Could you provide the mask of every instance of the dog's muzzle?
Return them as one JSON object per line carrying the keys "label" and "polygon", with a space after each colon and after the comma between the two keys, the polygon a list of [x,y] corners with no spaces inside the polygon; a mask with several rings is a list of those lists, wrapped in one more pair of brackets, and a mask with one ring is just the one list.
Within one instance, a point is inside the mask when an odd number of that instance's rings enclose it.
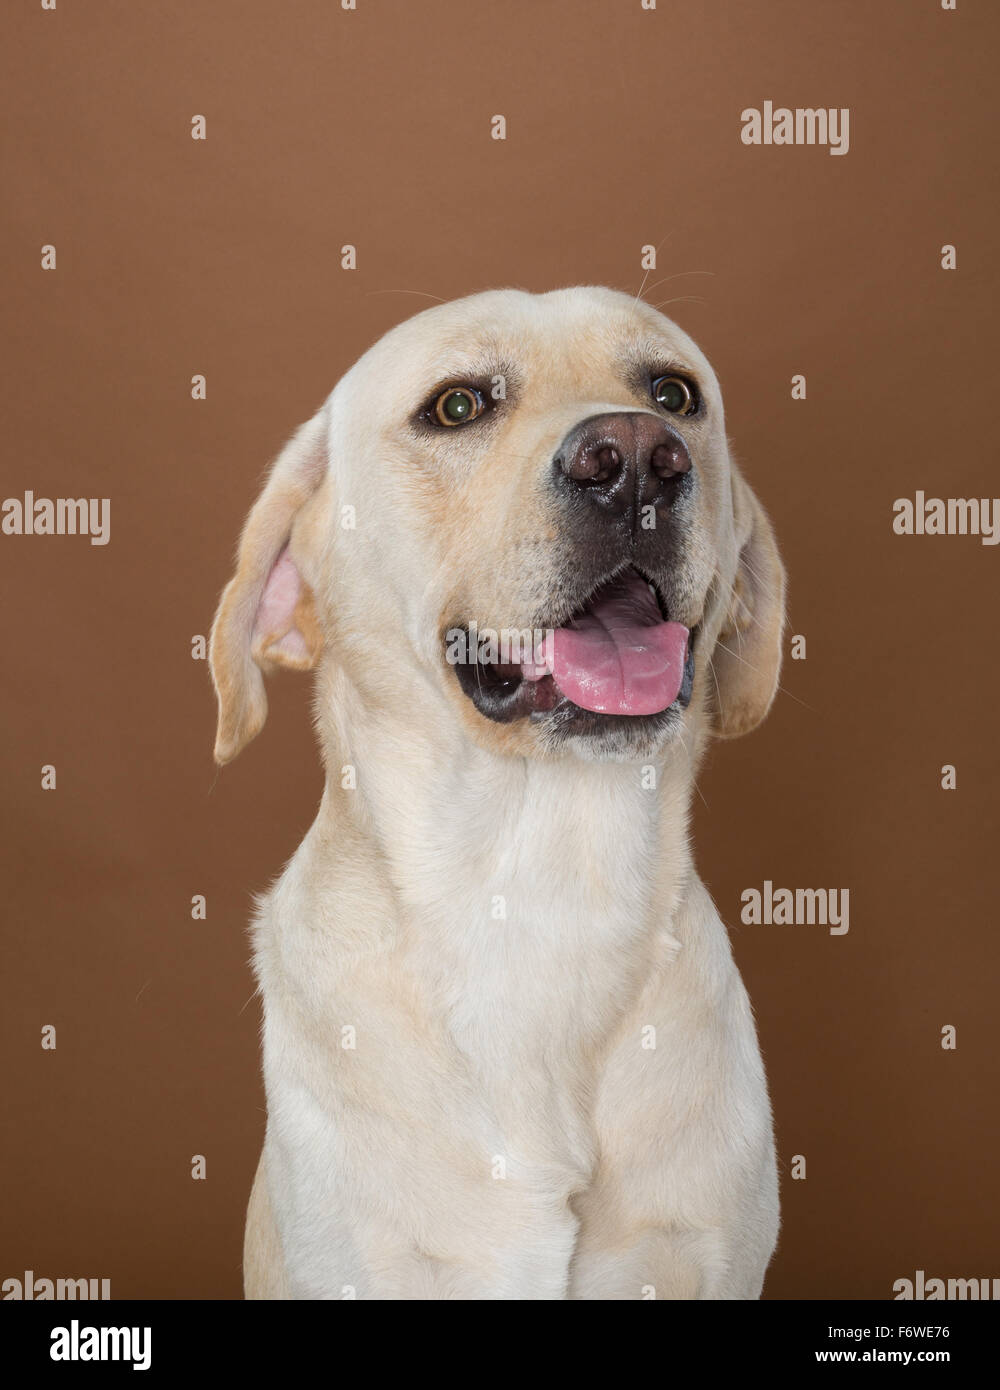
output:
{"label": "dog's muzzle", "polygon": [[580,422],[566,435],[553,460],[553,488],[560,498],[567,531],[574,536],[579,568],[559,588],[576,590],[579,600],[548,627],[543,644],[526,659],[471,658],[456,671],[464,692],[487,718],[502,722],[555,712],[587,714],[587,730],[599,727],[600,718],[638,722],[688,705],[694,678],[693,634],[686,625],[672,620],[661,584],[674,569],[683,526],[678,505],[694,484],[692,460],[684,439],[667,421],[648,411],[597,414]]}

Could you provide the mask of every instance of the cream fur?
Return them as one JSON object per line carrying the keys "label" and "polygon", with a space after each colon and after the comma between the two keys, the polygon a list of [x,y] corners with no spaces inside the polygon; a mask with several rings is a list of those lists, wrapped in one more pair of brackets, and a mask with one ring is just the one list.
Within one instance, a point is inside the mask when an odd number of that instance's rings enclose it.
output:
{"label": "cream fur", "polygon": [[[219,761],[228,761],[261,726],[267,709],[259,669],[289,663],[254,623],[268,575],[285,543],[303,584],[295,618],[316,667],[316,720],[328,781],[315,824],[258,911],[253,944],[263,1006],[268,1129],[248,1215],[244,1272],[248,1298],[526,1299],[757,1298],[778,1231],[778,1197],[770,1109],[751,1011],[720,919],[694,868],[687,835],[693,774],[709,737],[744,732],[765,715],[778,681],[784,576],[767,519],[729,456],[718,385],[706,359],[679,329],[647,306],[607,290],[579,289],[538,296],[502,290],[431,310],[391,331],[355,366],[281,457],[252,516],[213,632],[213,672],[220,701]],[[696,687],[679,732],[652,749],[549,747],[529,728],[493,725],[474,710],[441,657],[441,632],[456,611],[502,628],[522,625],[564,568],[570,541],[542,483],[555,446],[575,421],[606,409],[647,409],[621,364],[653,346],[697,377],[707,409],[686,435],[700,480],[677,587],[680,621],[699,626]],[[499,423],[426,437],[407,423],[429,392],[487,362],[508,363],[515,388]],[[344,765],[356,768],[356,790],[341,787]],[[356,508],[356,530],[341,526],[344,505]]]}

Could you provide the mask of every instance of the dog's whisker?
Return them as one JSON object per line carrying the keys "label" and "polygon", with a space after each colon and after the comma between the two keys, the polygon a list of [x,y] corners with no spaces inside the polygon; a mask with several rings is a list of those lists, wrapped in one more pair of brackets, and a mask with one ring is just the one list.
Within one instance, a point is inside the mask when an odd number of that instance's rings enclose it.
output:
{"label": "dog's whisker", "polygon": [[751,574],[767,597],[773,597],[774,591],[768,580],[756,570],[750,561],[744,555],[739,563]]}
{"label": "dog's whisker", "polygon": [[[719,639],[716,644],[719,648],[750,669],[760,676],[766,679],[765,673],[727,646]],[[819,712],[779,683],[775,688],[815,714]]]}
{"label": "dog's whisker", "polygon": [[678,296],[651,306],[656,309],[660,310],[673,304],[687,302],[691,302],[707,304],[707,300],[699,296]]}
{"label": "dog's whisker", "polygon": [[[633,300],[633,307],[638,303],[644,291],[649,274],[654,267],[649,265],[645,271],[641,284]],[[654,260],[664,242],[669,238],[670,234],[668,232],[654,248]]]}
{"label": "dog's whisker", "polygon": [[421,299],[436,299],[438,304],[447,304],[448,300],[442,299],[441,295],[428,295],[426,289],[366,289],[366,295],[420,295]]}
{"label": "dog's whisker", "polygon": [[702,275],[715,276],[716,272],[705,270],[692,270],[690,271],[678,272],[662,278],[649,287],[645,292],[651,295],[657,288],[676,279],[691,275]]}
{"label": "dog's whisker", "polygon": [[700,798],[707,809],[710,810],[710,806],[701,789],[694,772],[694,764],[693,749],[690,745],[689,739],[685,737],[680,741],[680,745],[688,762],[688,768],[692,783]]}
{"label": "dog's whisker", "polygon": [[720,711],[723,706],[722,696],[717,675],[712,657],[708,657],[708,664],[709,670],[715,684],[717,697],[717,706]]}
{"label": "dog's whisker", "polygon": [[241,1017],[243,1013],[255,997],[257,997],[261,992],[258,986],[251,994],[238,1012],[237,1017]]}

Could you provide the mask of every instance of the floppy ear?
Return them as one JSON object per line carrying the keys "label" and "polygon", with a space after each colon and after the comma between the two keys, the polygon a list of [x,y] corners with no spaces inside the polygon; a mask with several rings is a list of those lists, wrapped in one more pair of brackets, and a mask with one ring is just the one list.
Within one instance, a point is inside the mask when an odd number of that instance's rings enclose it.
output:
{"label": "floppy ear", "polygon": [[715,683],[709,686],[714,700],[713,732],[724,739],[738,736],[753,730],[766,716],[776,693],[781,665],[784,622],[785,573],[771,525],[756,496],[735,469],[732,476],[735,520],[739,552],[738,565],[723,624],[712,655]]}
{"label": "floppy ear", "polygon": [[297,430],[274,464],[262,493],[248,516],[238,548],[236,573],[223,592],[213,624],[209,652],[212,677],[218,701],[218,724],[214,755],[220,765],[230,761],[262,728],[268,710],[262,672],[282,666],[303,670],[313,667],[323,646],[312,593],[298,571],[289,543],[297,513],[318,487],[326,471],[325,410]]}

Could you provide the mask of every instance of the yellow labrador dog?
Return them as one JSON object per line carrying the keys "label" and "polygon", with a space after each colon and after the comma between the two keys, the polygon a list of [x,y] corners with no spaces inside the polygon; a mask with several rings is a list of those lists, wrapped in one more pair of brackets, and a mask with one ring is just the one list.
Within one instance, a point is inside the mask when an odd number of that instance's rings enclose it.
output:
{"label": "yellow labrador dog", "polygon": [[264,673],[278,666],[316,670],[315,713],[327,778],[319,814],[296,854],[259,907],[254,933],[269,1123],[246,1222],[245,1281],[248,1298],[485,1299],[748,1299],[758,1297],[779,1224],[770,1105],[750,1007],[719,916],[697,875],[687,837],[693,776],[708,739],[747,732],[767,713],[777,686],[783,623],[784,574],[768,519],[729,455],[719,385],[707,360],[682,330],[645,304],[603,288],[488,292],[428,310],[389,332],[352,369],[281,453],[249,518],[212,630],[211,665],[220,708],[215,759],[229,762],[265,723]]}

